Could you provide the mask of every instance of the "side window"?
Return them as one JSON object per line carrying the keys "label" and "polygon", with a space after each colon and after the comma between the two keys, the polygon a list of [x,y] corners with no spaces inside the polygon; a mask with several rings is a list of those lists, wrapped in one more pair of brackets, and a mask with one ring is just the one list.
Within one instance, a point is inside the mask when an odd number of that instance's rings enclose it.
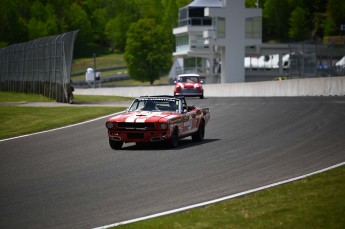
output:
{"label": "side window", "polygon": [[135,100],[132,104],[130,108],[129,107],[128,111],[135,111],[137,109],[138,105],[138,100]]}

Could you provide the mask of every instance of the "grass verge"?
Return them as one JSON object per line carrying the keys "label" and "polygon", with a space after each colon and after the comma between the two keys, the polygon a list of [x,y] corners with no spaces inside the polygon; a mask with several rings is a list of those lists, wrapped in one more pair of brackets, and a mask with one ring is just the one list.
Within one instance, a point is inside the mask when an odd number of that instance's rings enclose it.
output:
{"label": "grass verge", "polygon": [[213,228],[301,228],[345,228],[345,165],[335,169],[306,178],[302,180],[269,189],[204,207],[194,209],[179,213],[151,219],[117,227],[116,228],[179,228],[190,229]]}
{"label": "grass verge", "polygon": [[110,114],[124,110],[126,108],[114,107],[38,107],[29,107],[7,106],[0,106],[0,121],[1,125],[0,130],[0,139],[3,139],[17,136],[51,129],[88,120],[98,117]]}
{"label": "grass verge", "polygon": [[54,102],[54,100],[46,97],[42,95],[26,93],[7,92],[0,92],[0,103],[17,103],[22,104],[20,103],[35,102]]}
{"label": "grass verge", "polygon": [[[125,66],[126,64],[122,53],[111,53],[113,54],[108,54],[100,56],[96,56],[96,68],[98,69],[105,68],[109,68],[119,66]],[[87,58],[82,58],[76,59],[73,61],[72,68],[73,72],[86,72],[87,67],[88,68],[94,68],[94,59],[92,55],[91,57]]]}
{"label": "grass verge", "polygon": [[[130,79],[126,80],[124,80],[109,82],[104,83],[101,85],[110,87],[113,86],[153,86],[148,82],[143,82]],[[168,76],[164,76],[159,79],[154,81],[153,85],[169,85],[169,78]],[[173,85],[172,86],[173,88]]]}
{"label": "grass verge", "polygon": [[[55,101],[41,95],[10,92],[0,92],[0,102],[3,106],[0,106],[0,139],[8,138],[26,134],[47,130],[92,119],[98,117],[118,112],[124,110],[124,107],[76,107],[72,106],[60,107],[31,107],[9,106],[5,106],[8,104],[20,104],[32,102],[53,102]],[[82,95],[75,96],[75,103],[89,103],[106,102],[127,101],[131,101],[133,98],[114,96],[102,96]]]}
{"label": "grass verge", "polygon": [[134,99],[130,97],[111,96],[92,95],[74,95],[74,101],[76,104],[81,103],[95,103],[108,102],[127,101],[131,101]]}

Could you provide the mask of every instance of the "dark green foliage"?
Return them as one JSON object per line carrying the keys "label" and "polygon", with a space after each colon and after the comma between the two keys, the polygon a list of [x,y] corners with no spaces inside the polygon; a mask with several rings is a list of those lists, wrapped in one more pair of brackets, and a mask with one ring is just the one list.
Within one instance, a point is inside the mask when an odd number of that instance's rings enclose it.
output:
{"label": "dark green foliage", "polygon": [[50,4],[42,5],[44,4],[39,1],[35,1],[33,5],[31,6],[30,11],[31,18],[30,19],[27,26],[28,30],[28,36],[30,40],[41,37],[58,34],[59,29],[58,28],[59,24],[58,19],[55,14],[53,6]]}
{"label": "dark green foliage", "polygon": [[327,7],[326,16],[324,26],[324,31],[325,35],[340,35],[340,26],[341,24],[345,24],[345,1],[343,0],[328,0]]}
{"label": "dark green foliage", "polygon": [[290,14],[288,4],[288,0],[281,0],[277,1],[275,0],[266,0],[265,3],[263,13],[263,18],[264,26],[263,24],[264,39],[270,40],[271,39],[278,39],[286,40],[288,33],[289,24],[288,19]]}
{"label": "dark green foliage", "polygon": [[[159,25],[163,26],[169,35],[170,48],[172,52],[175,44],[172,31],[177,25],[178,9],[187,5],[193,0],[2,0],[0,6],[0,48],[16,43],[25,42],[38,37],[54,35],[74,30],[79,30],[75,47],[76,55],[92,56],[94,52],[99,55],[100,50],[116,51],[124,52],[126,45],[127,32],[131,24],[141,19],[153,19]],[[256,7],[257,1],[263,10],[263,42],[271,40],[284,41],[297,40],[301,39],[320,38],[324,36],[341,35],[340,25],[345,23],[345,0],[245,0],[246,7]],[[307,31],[302,37],[296,37],[297,24],[296,20],[300,22]],[[304,10],[304,17],[300,14],[294,15],[298,7]]]}
{"label": "dark green foliage", "polygon": [[292,13],[290,17],[290,24],[289,37],[294,40],[297,41],[302,41],[308,38],[308,32],[307,15],[304,9],[300,7],[297,7]]}

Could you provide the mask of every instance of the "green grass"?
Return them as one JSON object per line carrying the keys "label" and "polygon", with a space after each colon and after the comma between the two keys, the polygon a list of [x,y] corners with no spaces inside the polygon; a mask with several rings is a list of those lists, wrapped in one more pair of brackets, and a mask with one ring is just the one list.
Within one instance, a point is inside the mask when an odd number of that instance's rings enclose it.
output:
{"label": "green grass", "polygon": [[124,110],[126,108],[112,107],[38,107],[0,106],[0,139],[2,139],[51,129],[92,119],[98,117],[110,114]]}
{"label": "green grass", "polygon": [[134,99],[130,97],[113,96],[109,96],[93,95],[74,95],[74,101],[76,104],[83,103],[90,103],[105,102],[109,102],[126,101],[131,101]]}
{"label": "green grass", "polygon": [[[109,54],[100,56],[96,56],[96,69],[107,68],[111,67],[124,66],[126,65],[125,61],[123,57],[123,54],[119,53],[112,53],[114,54]],[[88,68],[94,68],[94,60],[93,56],[88,57],[90,58],[82,58],[73,60],[72,68],[72,72],[86,72],[87,67]]]}
{"label": "green grass", "polygon": [[[117,53],[115,54],[109,54],[96,57],[96,69],[108,68],[122,66],[127,66],[122,53]],[[94,68],[94,60],[92,56],[90,58],[83,58],[73,60],[72,71],[73,73],[82,72],[82,74],[73,76],[71,81],[84,80],[85,78],[85,73],[87,68]],[[106,83],[102,83],[102,86],[150,86],[149,82],[142,82],[129,79],[130,80],[124,80]],[[104,77],[127,71],[127,69],[121,69],[117,70],[101,71],[101,77]],[[168,76],[164,76],[154,82],[154,85],[169,85],[169,80]]]}
{"label": "green grass", "polygon": [[18,103],[37,102],[54,102],[54,100],[46,97],[42,95],[34,94],[21,93],[11,92],[0,92],[0,103]]}
{"label": "green grass", "polygon": [[[0,92],[0,102],[3,106],[0,106],[0,139],[3,139],[55,128],[84,121],[124,110],[124,107],[82,107],[78,106],[50,107],[32,107],[8,106],[8,105],[28,103],[31,102],[53,102],[55,101],[40,95],[9,92]],[[133,98],[114,96],[100,96],[79,95],[75,96],[75,103],[77,103],[114,102],[119,101],[131,101]]]}
{"label": "green grass", "polygon": [[176,228],[190,229],[213,228],[285,228],[308,228],[312,229],[317,228],[345,228],[345,165],[338,168],[294,182],[244,196],[199,208],[194,209],[183,212],[142,221],[117,227],[118,228]]}
{"label": "green grass", "polygon": [[[34,94],[19,93],[11,92],[0,92],[0,103],[7,104],[22,104],[32,102],[55,102],[55,100],[46,97],[42,95]],[[74,95],[74,102],[78,104],[79,103],[87,103],[108,102],[127,101],[131,101],[134,99],[130,97],[113,96],[91,95]]]}
{"label": "green grass", "polygon": [[[118,73],[122,73],[127,72],[127,69],[120,69],[118,70],[114,70],[102,71],[101,74],[101,78],[104,78],[108,76],[112,76],[118,74]],[[81,74],[72,76],[72,81],[83,80],[85,80],[85,72],[84,72]]]}
{"label": "green grass", "polygon": [[[104,83],[101,85],[105,87],[108,86],[150,86],[150,83],[148,82],[143,82],[137,81],[130,79],[126,80],[116,81],[112,82]],[[165,77],[162,77],[158,80],[154,81],[154,84],[152,85],[168,85],[169,83],[169,77],[167,76],[163,76]]]}

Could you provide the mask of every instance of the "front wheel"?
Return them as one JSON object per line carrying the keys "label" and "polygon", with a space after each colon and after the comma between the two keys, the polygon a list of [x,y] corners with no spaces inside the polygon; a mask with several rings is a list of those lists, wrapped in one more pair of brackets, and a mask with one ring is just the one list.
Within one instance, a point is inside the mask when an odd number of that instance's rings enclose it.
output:
{"label": "front wheel", "polygon": [[109,139],[109,144],[112,149],[117,150],[122,148],[123,142],[118,141],[114,141]]}
{"label": "front wheel", "polygon": [[169,146],[172,148],[177,148],[179,144],[178,130],[179,129],[175,128],[172,134],[169,142]]}
{"label": "front wheel", "polygon": [[205,124],[204,120],[201,120],[199,126],[198,130],[192,135],[192,140],[195,141],[202,141],[204,140],[205,130]]}

